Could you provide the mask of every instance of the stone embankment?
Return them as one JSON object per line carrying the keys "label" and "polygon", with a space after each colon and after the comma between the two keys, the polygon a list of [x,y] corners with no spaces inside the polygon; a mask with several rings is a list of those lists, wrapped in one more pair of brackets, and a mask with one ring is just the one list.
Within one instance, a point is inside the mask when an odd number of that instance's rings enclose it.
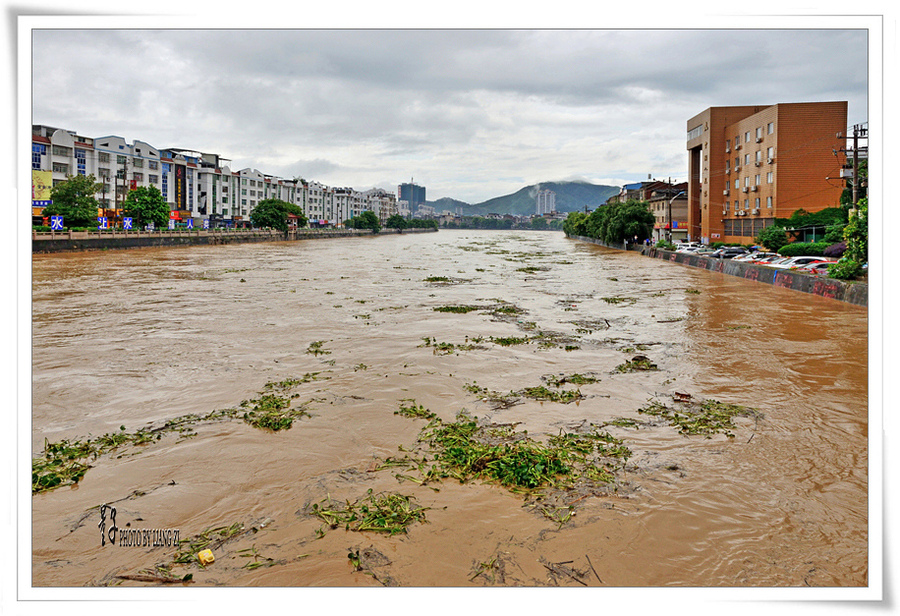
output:
{"label": "stone embankment", "polygon": [[[165,247],[199,245],[207,245],[340,238],[374,235],[371,230],[335,229],[302,229],[285,232],[268,229],[235,230],[230,229],[192,230],[124,231],[120,230],[92,231],[32,232],[32,252],[37,253],[94,250],[110,250],[149,247]],[[402,233],[430,232],[437,231],[432,229],[405,229]],[[379,233],[386,234],[401,233],[394,229],[382,229]]]}
{"label": "stone embankment", "polygon": [[[779,287],[807,293],[866,307],[868,303],[868,286],[866,282],[848,282],[804,273],[794,270],[780,270],[762,265],[669,251],[657,248],[637,245],[628,245],[627,250],[640,250],[644,255],[684,265],[706,269],[715,272],[738,277]],[[590,238],[578,236],[570,236],[572,238],[616,249],[624,249],[624,245],[612,245]]]}

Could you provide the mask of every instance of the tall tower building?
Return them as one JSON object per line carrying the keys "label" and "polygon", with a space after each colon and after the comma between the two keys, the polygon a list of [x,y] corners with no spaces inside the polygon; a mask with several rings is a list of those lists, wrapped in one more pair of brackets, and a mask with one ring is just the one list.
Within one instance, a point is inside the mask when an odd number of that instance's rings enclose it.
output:
{"label": "tall tower building", "polygon": [[555,212],[555,192],[548,190],[538,190],[536,197],[536,215],[540,216],[554,212]]}
{"label": "tall tower building", "polygon": [[398,186],[398,201],[407,201],[411,215],[415,215],[420,205],[424,205],[426,200],[426,191],[425,187],[414,184],[411,179],[411,183],[403,183]]}

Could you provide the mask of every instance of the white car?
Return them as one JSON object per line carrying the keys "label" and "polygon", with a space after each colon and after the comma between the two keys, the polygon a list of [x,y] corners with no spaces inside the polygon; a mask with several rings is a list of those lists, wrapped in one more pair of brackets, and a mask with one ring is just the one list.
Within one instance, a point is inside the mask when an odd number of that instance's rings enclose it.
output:
{"label": "white car", "polygon": [[765,264],[772,268],[782,269],[788,269],[823,261],[826,260],[821,257],[811,256],[800,256],[798,257],[792,257],[778,262]]}

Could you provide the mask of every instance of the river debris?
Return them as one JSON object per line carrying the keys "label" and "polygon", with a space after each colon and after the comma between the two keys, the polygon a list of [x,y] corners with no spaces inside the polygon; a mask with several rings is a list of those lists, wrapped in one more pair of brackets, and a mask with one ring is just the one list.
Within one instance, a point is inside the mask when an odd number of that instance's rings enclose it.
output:
{"label": "river debris", "polygon": [[383,493],[373,494],[373,490],[369,489],[365,497],[352,502],[348,501],[341,503],[327,497],[318,503],[313,503],[307,510],[308,514],[319,518],[333,530],[343,525],[347,531],[359,532],[371,531],[385,533],[391,536],[398,534],[408,534],[408,527],[416,522],[426,522],[425,513],[429,508],[416,506],[414,497],[395,493]]}
{"label": "river debris", "polygon": [[657,365],[644,355],[637,355],[624,363],[617,366],[614,370],[614,372],[623,373],[627,373],[639,371],[653,371],[658,370]]}
{"label": "river debris", "polygon": [[672,408],[652,399],[648,406],[638,409],[639,413],[657,417],[676,427],[681,434],[690,435],[703,435],[710,439],[713,434],[723,434],[730,439],[735,437],[734,431],[737,427],[733,421],[736,416],[750,418],[757,421],[763,417],[759,411],[748,407],[720,402],[712,399],[697,401],[687,394],[678,393],[674,396]]}
{"label": "river debris", "polygon": [[307,373],[302,377],[266,383],[258,398],[242,401],[237,408],[218,409],[203,415],[191,413],[168,420],[158,427],[144,427],[130,433],[123,424],[118,431],[84,439],[63,439],[57,442],[51,442],[45,438],[43,450],[39,456],[32,459],[32,494],[40,493],[65,485],[76,485],[91,467],[91,462],[104,455],[119,452],[118,457],[125,456],[129,447],[132,455],[142,452],[144,446],[160,441],[166,433],[177,433],[183,438],[191,438],[197,434],[192,427],[200,423],[240,418],[253,427],[274,432],[291,428],[294,420],[311,416],[302,405],[292,408],[292,400],[300,395],[289,391],[295,387],[319,379],[317,373]]}
{"label": "river debris", "polygon": [[403,399],[399,408],[399,410],[393,412],[406,417],[415,418],[426,419],[430,420],[436,417],[436,414],[430,411],[422,405],[416,403],[415,399]]}
{"label": "river debris", "polygon": [[330,354],[332,352],[322,348],[325,342],[326,341],[315,341],[310,343],[307,349],[306,353],[314,355],[314,356]]}

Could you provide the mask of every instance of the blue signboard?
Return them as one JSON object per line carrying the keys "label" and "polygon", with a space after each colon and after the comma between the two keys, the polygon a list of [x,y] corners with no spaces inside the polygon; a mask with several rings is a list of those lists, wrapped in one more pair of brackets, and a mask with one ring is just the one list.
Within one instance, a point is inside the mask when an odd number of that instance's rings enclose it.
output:
{"label": "blue signboard", "polygon": [[101,230],[108,229],[108,221],[107,217],[98,217],[98,230]]}
{"label": "blue signboard", "polygon": [[202,224],[202,228],[205,229],[209,229],[209,220],[207,219],[203,219]]}
{"label": "blue signboard", "polygon": [[133,223],[133,219],[129,217],[125,217],[124,219],[123,217],[123,226],[125,230],[131,230],[132,228]]}
{"label": "blue signboard", "polygon": [[168,229],[172,230],[173,229],[175,228],[175,220],[170,218],[168,221]]}
{"label": "blue signboard", "polygon": [[51,230],[56,231],[61,231],[63,228],[63,216],[51,216],[50,218],[51,226]]}
{"label": "blue signboard", "polygon": [[193,219],[188,219],[186,223],[187,230],[188,229],[193,229]]}

